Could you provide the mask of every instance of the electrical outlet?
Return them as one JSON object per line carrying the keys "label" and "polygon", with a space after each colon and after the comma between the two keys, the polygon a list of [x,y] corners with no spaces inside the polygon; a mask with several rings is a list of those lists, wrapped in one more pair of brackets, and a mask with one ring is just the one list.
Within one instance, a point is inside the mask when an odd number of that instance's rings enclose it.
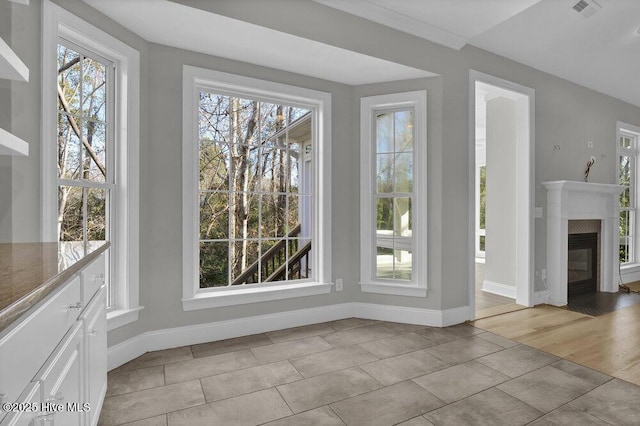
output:
{"label": "electrical outlet", "polygon": [[587,143],[587,147],[589,148],[593,148],[593,141],[588,141]]}
{"label": "electrical outlet", "polygon": [[343,291],[343,280],[342,278],[338,278],[335,283],[336,291]]}

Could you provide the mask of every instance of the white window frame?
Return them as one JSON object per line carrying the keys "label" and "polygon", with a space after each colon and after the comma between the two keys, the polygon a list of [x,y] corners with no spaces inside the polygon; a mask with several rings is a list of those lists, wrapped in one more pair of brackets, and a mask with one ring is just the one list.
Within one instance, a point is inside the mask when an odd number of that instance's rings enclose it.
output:
{"label": "white window frame", "polygon": [[[331,292],[331,136],[331,95],[327,93],[268,81],[184,65],[183,70],[183,143],[182,147],[183,193],[183,310],[187,311],[314,295]],[[242,286],[205,288],[199,287],[199,213],[198,209],[199,173],[199,143],[198,139],[199,95],[200,90],[237,95],[241,97],[283,103],[308,108],[313,112],[312,129],[314,154],[312,158],[312,213],[313,217],[312,234],[313,247],[312,254],[313,276],[311,280],[302,282],[296,281],[249,287]]]}
{"label": "white window frame", "polygon": [[[427,293],[427,141],[427,94],[425,90],[374,96],[361,98],[360,118],[361,146],[361,208],[360,212],[361,232],[361,271],[360,284],[362,292],[419,297],[426,297]],[[391,280],[377,280],[375,274],[376,223],[374,217],[372,203],[375,198],[376,166],[373,156],[375,152],[375,128],[374,114],[377,110],[411,108],[414,112],[414,199],[412,203],[413,272],[411,281]]]}
{"label": "white window frame", "polygon": [[[620,155],[626,155],[633,157],[631,174],[631,195],[634,199],[633,217],[629,225],[631,241],[631,261],[621,264],[621,269],[628,270],[633,268],[637,269],[640,268],[640,235],[637,234],[640,229],[638,224],[640,209],[639,203],[640,199],[640,186],[638,180],[640,173],[640,127],[621,122],[617,122],[616,143],[616,182],[619,182],[619,167]],[[623,136],[629,136],[635,139],[635,145],[630,149],[625,149],[620,146],[620,138]]]}
{"label": "white window frame", "polygon": [[115,144],[114,154],[116,187],[111,194],[116,205],[115,218],[111,218],[111,226],[115,227],[109,251],[113,268],[110,277],[114,294],[113,305],[107,313],[109,331],[137,320],[142,308],[139,303],[139,157],[140,117],[140,65],[139,52],[113,37],[48,0],[44,0],[42,12],[42,48],[43,52],[42,75],[42,237],[42,241],[57,241],[57,143],[56,139],[57,117],[56,76],[58,38],[67,40],[112,62],[115,67],[115,92],[114,119],[116,132],[114,136]]}

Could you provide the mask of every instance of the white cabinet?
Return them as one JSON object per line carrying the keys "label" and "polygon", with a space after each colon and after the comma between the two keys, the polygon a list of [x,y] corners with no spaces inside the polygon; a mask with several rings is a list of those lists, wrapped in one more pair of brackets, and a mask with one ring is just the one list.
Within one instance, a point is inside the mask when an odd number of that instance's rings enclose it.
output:
{"label": "white cabinet", "polygon": [[106,393],[107,385],[107,334],[106,305],[105,300],[106,288],[102,286],[87,308],[83,315],[85,350],[87,362],[85,370],[87,375],[85,379],[86,387],[84,400],[87,401],[92,409],[87,412],[86,424],[91,425],[97,425],[99,414],[99,410],[93,408],[101,405]]}
{"label": "white cabinet", "polygon": [[[69,425],[80,425],[84,415],[82,411],[83,397],[83,350],[84,336],[82,322],[77,322],[75,326],[71,329],[36,376],[41,384],[43,402],[41,414],[54,424]],[[79,404],[78,407],[72,404]]]}
{"label": "white cabinet", "polygon": [[70,426],[81,425],[96,425],[106,390],[107,368],[107,336],[105,288],[104,283],[105,261],[103,252],[99,257],[70,279],[40,304],[14,327],[0,335],[0,393],[13,409],[7,413],[0,410],[0,426],[11,425],[31,425],[50,424]]}
{"label": "white cabinet", "polygon": [[42,424],[41,418],[42,420],[40,409],[42,400],[41,399],[40,382],[34,382],[29,384],[19,399],[24,406],[15,408],[24,408],[21,410],[17,410],[10,412],[2,425],[18,426],[33,426]]}

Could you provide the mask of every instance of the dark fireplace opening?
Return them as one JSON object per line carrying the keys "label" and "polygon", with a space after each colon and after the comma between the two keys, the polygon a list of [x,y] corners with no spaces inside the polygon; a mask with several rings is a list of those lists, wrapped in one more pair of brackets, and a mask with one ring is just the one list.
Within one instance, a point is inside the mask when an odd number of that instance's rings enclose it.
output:
{"label": "dark fireplace opening", "polygon": [[568,297],[597,291],[597,233],[581,233],[577,234],[568,234]]}

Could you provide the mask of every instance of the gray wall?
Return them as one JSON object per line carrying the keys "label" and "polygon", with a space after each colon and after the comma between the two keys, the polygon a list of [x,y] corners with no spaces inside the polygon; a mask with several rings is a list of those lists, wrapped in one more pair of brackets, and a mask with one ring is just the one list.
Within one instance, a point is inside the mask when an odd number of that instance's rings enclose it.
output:
{"label": "gray wall", "polygon": [[510,99],[499,97],[486,102],[486,224],[486,248],[485,271],[484,280],[515,287],[516,283],[516,245],[517,241],[516,222],[516,181],[514,177],[516,172],[516,154],[517,132],[516,102]]}
{"label": "gray wall", "polygon": [[[12,205],[11,201],[12,197],[12,158],[7,156],[0,156],[0,243],[12,241],[11,231],[12,229]],[[11,132],[11,81],[0,78],[0,128],[5,130]],[[11,33],[11,2],[0,2],[0,37],[10,46],[12,46]]]}
{"label": "gray wall", "polygon": [[[181,1],[213,10],[224,15],[437,73],[437,78],[359,87],[352,87],[280,71],[148,43],[78,0],[55,0],[59,4],[139,50],[142,60],[140,273],[141,303],[145,307],[138,322],[108,333],[110,346],[145,331],[350,301],[357,301],[439,309],[466,306],[468,294],[468,215],[473,209],[468,200],[469,181],[468,82],[470,68],[536,89],[536,205],[545,206],[546,194],[540,181],[563,179],[579,180],[590,154],[599,157],[590,177],[593,182],[613,183],[615,176],[615,120],[640,125],[639,108],[470,46],[458,52],[323,6],[308,0],[219,0],[215,2]],[[344,278],[345,292],[304,298],[190,312],[181,311],[181,210],[180,206],[181,70],[183,63],[330,92],[333,97],[333,276]],[[427,299],[361,294],[358,289],[359,259],[359,115],[359,96],[422,88],[428,89],[429,137],[428,157],[429,291]],[[14,241],[38,240],[40,223],[39,125],[40,109],[40,1],[32,0],[30,6],[12,14],[12,30],[21,39],[13,43],[32,71],[31,83],[12,85],[11,110],[13,132],[31,142],[31,157],[13,161],[12,197],[8,201],[0,190],[0,205],[11,203],[13,214],[12,233]],[[538,219],[536,223],[536,269],[545,267],[545,221]],[[594,149],[586,149],[587,140],[594,140]],[[8,110],[1,100],[0,113]],[[554,145],[561,145],[560,151],[553,151]]]}

